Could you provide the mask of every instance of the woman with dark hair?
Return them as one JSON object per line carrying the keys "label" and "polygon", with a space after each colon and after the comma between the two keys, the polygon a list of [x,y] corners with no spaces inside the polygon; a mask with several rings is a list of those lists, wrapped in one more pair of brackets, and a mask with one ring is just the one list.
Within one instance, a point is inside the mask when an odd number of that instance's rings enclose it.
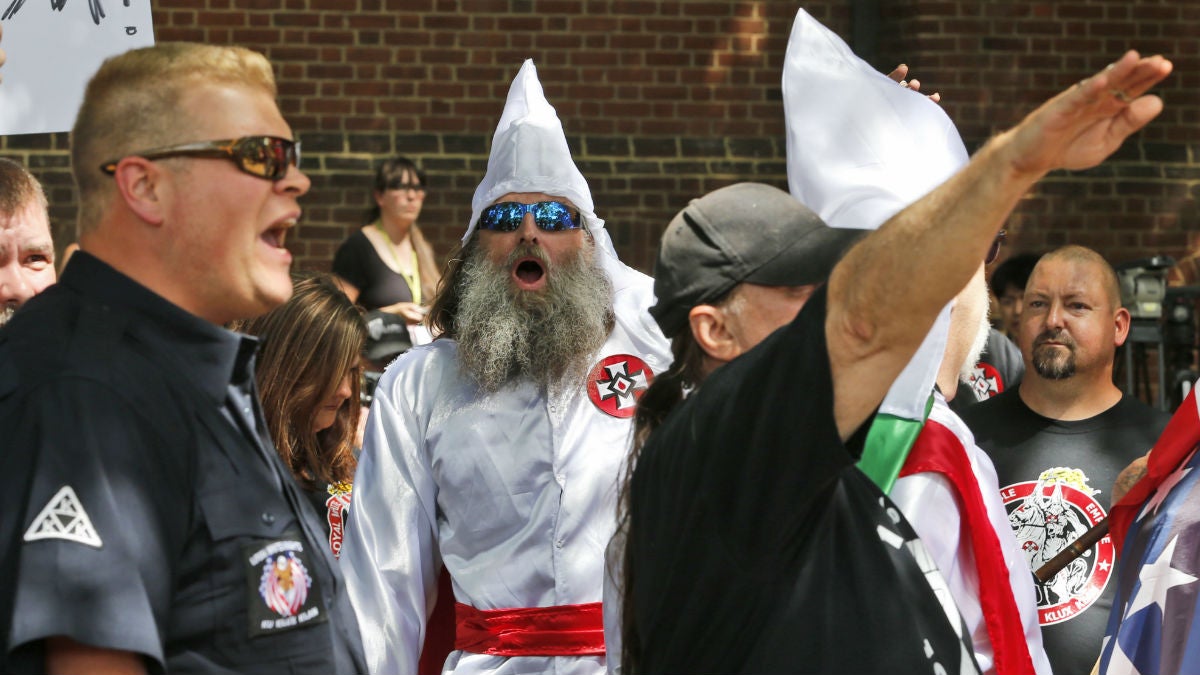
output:
{"label": "woman with dark hair", "polygon": [[343,523],[350,500],[351,486],[356,468],[355,439],[361,412],[359,397],[362,372],[360,361],[367,334],[362,314],[328,275],[294,276],[294,293],[289,301],[259,318],[234,322],[229,328],[259,337],[263,342],[257,358],[256,374],[267,428],[283,461],[326,518],[329,529],[331,548],[335,556],[340,552]]}
{"label": "woman with dark hair", "polygon": [[375,206],[368,224],[345,240],[334,256],[333,271],[341,280],[343,289],[352,300],[368,310],[378,309],[402,316],[410,324],[419,323],[424,317],[425,307],[434,296],[440,276],[433,251],[417,224],[425,195],[425,177],[413,162],[403,157],[395,157],[384,162],[377,170],[374,189]]}

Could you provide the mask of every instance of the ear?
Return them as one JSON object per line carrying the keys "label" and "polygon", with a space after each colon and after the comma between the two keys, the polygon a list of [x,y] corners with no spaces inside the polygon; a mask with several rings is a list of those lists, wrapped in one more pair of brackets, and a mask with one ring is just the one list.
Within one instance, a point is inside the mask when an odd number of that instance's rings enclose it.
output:
{"label": "ear", "polygon": [[134,156],[124,158],[118,163],[113,177],[116,183],[120,197],[130,210],[151,226],[161,226],[165,219],[163,198],[166,185],[164,181],[165,174],[160,167],[150,160]]}
{"label": "ear", "polygon": [[1131,321],[1131,316],[1128,310],[1123,307],[1119,307],[1114,316],[1115,328],[1114,346],[1120,347],[1126,340],[1130,329]]}
{"label": "ear", "polygon": [[383,206],[383,198],[384,192],[378,190],[374,190],[373,194],[376,204],[381,207]]}
{"label": "ear", "polygon": [[732,360],[741,354],[742,350],[730,329],[728,315],[720,308],[705,304],[691,308],[688,316],[691,331],[695,340],[708,357],[722,364]]}

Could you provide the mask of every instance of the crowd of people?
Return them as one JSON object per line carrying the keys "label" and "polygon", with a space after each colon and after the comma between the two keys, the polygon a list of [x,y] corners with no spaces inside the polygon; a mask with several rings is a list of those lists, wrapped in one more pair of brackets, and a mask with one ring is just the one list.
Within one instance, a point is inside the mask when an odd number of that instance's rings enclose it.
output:
{"label": "crowd of people", "polygon": [[[531,60],[513,78],[463,238],[443,269],[418,225],[427,177],[402,156],[381,163],[372,190],[377,208],[338,250],[330,273],[295,272],[285,243],[309,188],[294,132],[280,112],[271,64],[243,48],[170,42],[108,58],[89,82],[72,133],[71,163],[79,192],[78,247],[57,276],[44,192],[21,164],[0,158],[0,496],[0,671],[7,673],[869,673],[1194,673],[1191,619],[1200,573],[1192,538],[1200,409],[1191,397],[1171,421],[1113,385],[1113,359],[1131,327],[1111,264],[1086,247],[1065,246],[991,277],[1002,312],[998,331],[989,324],[988,268],[1000,253],[1007,214],[1048,171],[1096,167],[1164,108],[1150,90],[1172,72],[1170,60],[1131,52],[1047,101],[969,158],[940,107],[903,68],[882,76],[801,10],[790,43],[784,95],[806,89],[801,67],[840,80],[820,105],[786,110],[799,129],[836,115],[849,130],[863,111],[885,110],[842,147],[807,146],[804,163],[789,164],[789,192],[750,180],[696,196],[665,228],[652,278],[622,264]],[[818,168],[836,155],[842,166],[876,164],[904,179]],[[886,142],[889,123],[905,128],[926,153]]]}

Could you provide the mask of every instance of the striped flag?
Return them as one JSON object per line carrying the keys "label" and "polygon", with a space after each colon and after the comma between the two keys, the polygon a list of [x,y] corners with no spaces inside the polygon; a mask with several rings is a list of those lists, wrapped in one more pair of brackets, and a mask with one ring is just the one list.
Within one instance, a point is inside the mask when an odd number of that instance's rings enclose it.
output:
{"label": "striped flag", "polygon": [[1110,511],[1110,530],[1119,555],[1116,595],[1101,653],[1100,673],[1107,675],[1143,675],[1177,673],[1200,673],[1200,622],[1195,621],[1200,600],[1200,474],[1196,450],[1200,442],[1200,412],[1194,387],[1153,447],[1148,460],[1147,473]]}

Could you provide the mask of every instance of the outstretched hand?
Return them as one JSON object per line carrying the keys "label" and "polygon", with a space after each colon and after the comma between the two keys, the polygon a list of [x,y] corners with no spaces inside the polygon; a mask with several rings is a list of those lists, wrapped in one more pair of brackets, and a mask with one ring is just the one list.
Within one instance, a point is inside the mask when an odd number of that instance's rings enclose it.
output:
{"label": "outstretched hand", "polygon": [[[912,89],[914,91],[919,92],[921,87],[921,82],[915,78],[907,80],[903,79],[908,75],[909,67],[905,64],[900,64],[886,76],[899,83],[901,87]],[[936,103],[940,102],[940,93],[936,92],[927,96],[932,101]]]}
{"label": "outstretched hand", "polygon": [[1161,56],[1142,57],[1132,50],[1104,70],[1080,82],[1046,102],[1006,134],[1014,168],[1019,172],[1039,176],[1056,169],[1080,170],[1096,166],[1116,150],[1126,138],[1143,127],[1161,112],[1164,104],[1160,98],[1144,93],[1171,73],[1172,63]]}

